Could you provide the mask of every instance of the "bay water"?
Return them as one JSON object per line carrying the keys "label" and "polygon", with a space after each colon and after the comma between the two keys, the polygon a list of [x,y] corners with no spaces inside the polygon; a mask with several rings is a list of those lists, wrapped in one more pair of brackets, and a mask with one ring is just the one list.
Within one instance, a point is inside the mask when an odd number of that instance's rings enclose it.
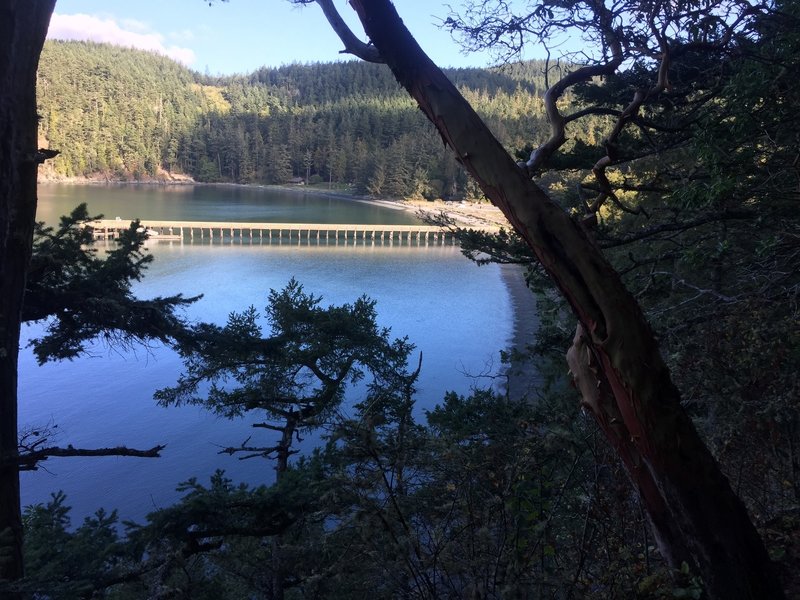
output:
{"label": "bay water", "polygon": [[[223,324],[231,311],[240,311],[252,305],[263,312],[269,289],[281,289],[294,276],[308,292],[324,297],[322,305],[348,303],[365,294],[376,300],[380,325],[391,327],[393,337],[409,337],[423,357],[417,397],[417,417],[441,401],[446,390],[468,393],[473,386],[488,386],[500,369],[499,351],[510,346],[514,325],[514,308],[504,272],[496,265],[478,267],[462,256],[457,246],[365,243],[256,243],[207,239],[202,242],[149,241],[147,247],[156,259],[134,291],[141,298],[182,293],[188,296],[203,294],[203,298],[186,310],[188,318]],[[261,458],[242,460],[218,453],[221,447],[240,445],[252,433],[252,444],[269,444],[264,430],[250,427],[258,419],[224,420],[196,407],[161,408],[153,400],[154,391],[175,384],[183,366],[174,351],[157,345],[126,350],[96,343],[79,359],[38,366],[24,339],[20,362],[20,427],[53,427],[53,445],[93,448],[124,445],[139,448],[167,444],[161,458],[50,458],[36,471],[22,473],[22,505],[46,502],[53,491],[64,490],[76,524],[99,508],[118,509],[122,519],[142,520],[153,509],[170,505],[180,497],[174,487],[192,476],[205,483],[216,469],[224,469],[230,478],[256,485],[274,480],[273,464]],[[103,213],[106,218],[262,222],[413,224],[419,222],[411,213],[371,203],[299,192],[228,186],[76,186],[51,184],[40,186],[39,220],[52,223],[84,201],[93,215]],[[25,340],[38,336],[44,325],[34,323],[23,328]],[[354,389],[342,409],[344,415],[363,390]],[[311,436],[304,443],[307,450],[319,440]]]}

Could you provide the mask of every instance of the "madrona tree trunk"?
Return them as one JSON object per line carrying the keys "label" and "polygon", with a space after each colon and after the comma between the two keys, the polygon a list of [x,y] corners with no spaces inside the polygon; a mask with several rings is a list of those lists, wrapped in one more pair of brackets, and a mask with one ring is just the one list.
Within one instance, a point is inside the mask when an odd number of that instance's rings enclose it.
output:
{"label": "madrona tree trunk", "polygon": [[401,84],[405,87],[491,201],[501,209],[520,235],[525,239],[573,309],[581,324],[569,361],[583,395],[583,400],[620,456],[641,497],[664,556],[677,568],[684,562],[701,575],[707,596],[720,600],[782,598],[783,592],[762,542],[747,513],[680,404],[680,396],[663,361],[654,336],[634,298],[584,230],[554,202],[521,170],[457,90],[428,58],[404,26],[389,0],[351,0],[370,40]]}
{"label": "madrona tree trunk", "polygon": [[18,580],[23,574],[22,551],[22,529],[20,509],[17,445],[17,365],[22,305],[26,271],[30,257],[37,198],[36,190],[37,168],[42,158],[37,151],[36,76],[39,57],[56,0],[0,0],[0,581]]}

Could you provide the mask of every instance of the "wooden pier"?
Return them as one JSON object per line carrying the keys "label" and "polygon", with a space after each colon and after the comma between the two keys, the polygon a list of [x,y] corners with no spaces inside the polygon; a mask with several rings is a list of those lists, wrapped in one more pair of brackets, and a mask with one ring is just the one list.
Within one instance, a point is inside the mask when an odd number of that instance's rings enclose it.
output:
{"label": "wooden pier", "polygon": [[[358,240],[391,243],[395,242],[416,243],[420,245],[452,243],[454,239],[452,233],[438,226],[416,225],[338,224],[220,222],[141,220],[140,224],[151,239],[185,241],[257,242],[266,243],[288,240],[297,243],[350,241],[354,243]],[[91,222],[85,226],[91,228],[95,239],[113,239],[130,226],[130,221],[121,219],[104,219]]]}

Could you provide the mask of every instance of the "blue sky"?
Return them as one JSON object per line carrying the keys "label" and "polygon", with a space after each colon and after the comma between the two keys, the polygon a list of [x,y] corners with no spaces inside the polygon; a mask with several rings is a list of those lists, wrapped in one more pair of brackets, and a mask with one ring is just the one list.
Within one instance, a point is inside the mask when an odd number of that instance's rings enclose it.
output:
{"label": "blue sky", "polygon": [[[297,8],[285,0],[231,0],[227,3],[216,2],[210,7],[207,0],[140,0],[111,2],[107,0],[58,0],[48,36],[60,39],[87,39],[143,48],[166,54],[197,71],[215,74],[248,73],[261,66],[278,66],[295,62],[329,62],[350,57],[339,53],[343,46],[328,25],[317,4]],[[447,31],[436,28],[436,21],[448,15],[447,3],[436,0],[396,0],[395,5],[406,24],[435,62],[441,66],[487,66],[493,63],[491,57],[477,54],[465,55]],[[344,0],[333,0],[349,22],[354,22],[353,13]]]}

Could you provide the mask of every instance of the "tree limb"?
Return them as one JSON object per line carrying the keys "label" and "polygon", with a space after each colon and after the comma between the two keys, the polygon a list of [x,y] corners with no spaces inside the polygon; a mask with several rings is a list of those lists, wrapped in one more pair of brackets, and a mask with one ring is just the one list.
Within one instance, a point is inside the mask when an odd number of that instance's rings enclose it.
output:
{"label": "tree limb", "polygon": [[38,470],[38,463],[52,456],[59,457],[87,457],[110,456],[121,456],[151,458],[158,458],[165,445],[159,445],[147,450],[142,450],[120,446],[112,448],[85,449],[81,448],[75,448],[70,445],[65,448],[59,447],[48,447],[18,455],[18,463],[21,471]]}
{"label": "tree limb", "polygon": [[315,0],[322,10],[331,27],[343,43],[346,48],[341,53],[349,53],[368,62],[379,63],[384,62],[378,51],[373,45],[365,43],[356,37],[341,17],[333,4],[332,0]]}
{"label": "tree limb", "polygon": [[[597,408],[603,412],[597,420],[607,437],[620,442],[618,452],[647,509],[661,552],[676,569],[684,563],[700,574],[710,598],[783,598],[783,594],[757,530],[681,404],[681,396],[660,353],[657,341],[638,304],[586,231],[532,181],[526,168],[520,168],[464,98],[413,39],[389,0],[350,0],[367,33],[400,83],[404,86],[490,200],[500,208],[537,257],[582,324],[581,344],[592,351],[592,363],[609,391]],[[666,87],[667,58],[662,56],[660,80],[652,90],[654,95]],[[634,101],[628,105],[632,116],[641,106]],[[619,438],[618,421],[626,438]]]}
{"label": "tree limb", "polygon": [[750,219],[756,216],[755,212],[747,211],[727,211],[723,213],[706,214],[699,216],[691,221],[672,223],[663,223],[617,238],[611,238],[599,240],[599,246],[602,248],[611,248],[626,245],[665,232],[686,231],[706,224],[729,220],[740,219]]}
{"label": "tree limb", "polygon": [[589,3],[597,18],[598,25],[611,53],[611,58],[605,64],[583,66],[569,73],[546,90],[544,97],[545,110],[551,129],[551,134],[547,141],[533,151],[527,161],[519,164],[527,173],[532,174],[540,170],[545,162],[566,140],[566,125],[567,121],[558,108],[557,103],[566,90],[579,83],[588,81],[596,77],[612,75],[624,60],[622,46],[617,32],[613,26],[614,14],[601,3]]}

